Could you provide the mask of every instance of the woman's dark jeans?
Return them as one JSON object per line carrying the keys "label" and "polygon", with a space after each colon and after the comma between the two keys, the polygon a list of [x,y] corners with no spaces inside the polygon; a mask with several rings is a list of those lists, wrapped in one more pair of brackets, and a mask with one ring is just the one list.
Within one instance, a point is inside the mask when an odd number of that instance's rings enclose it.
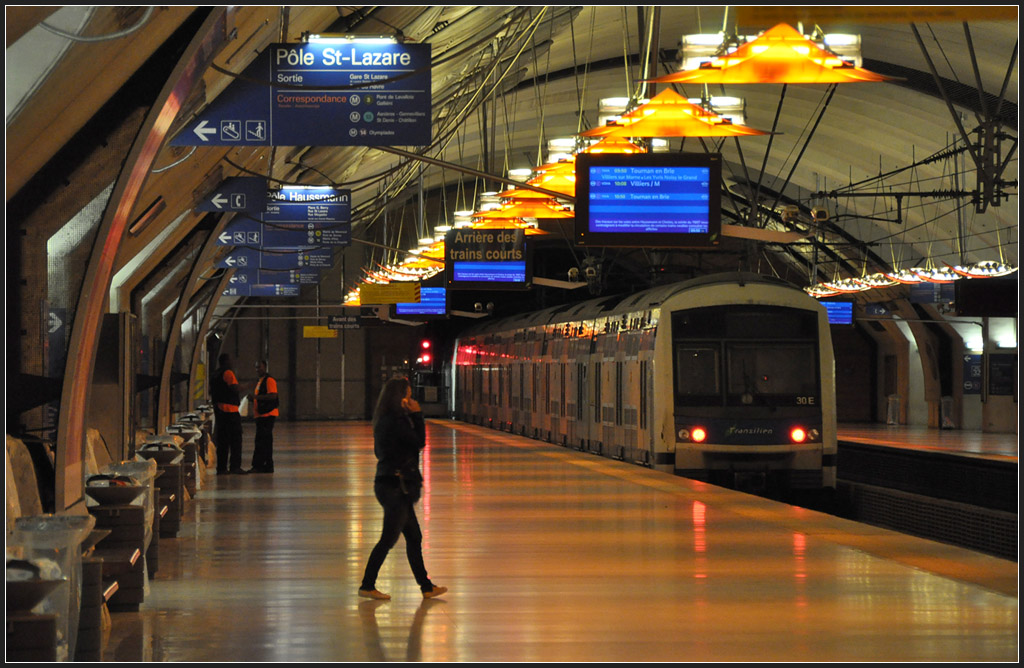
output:
{"label": "woman's dark jeans", "polygon": [[383,526],[380,538],[371,552],[360,589],[373,591],[380,568],[391,549],[397,542],[399,535],[404,535],[408,560],[417,583],[423,591],[429,591],[433,586],[428,577],[422,554],[422,534],[415,513],[412,499],[401,490],[397,478],[393,481],[375,481],[374,489],[375,495],[384,510]]}

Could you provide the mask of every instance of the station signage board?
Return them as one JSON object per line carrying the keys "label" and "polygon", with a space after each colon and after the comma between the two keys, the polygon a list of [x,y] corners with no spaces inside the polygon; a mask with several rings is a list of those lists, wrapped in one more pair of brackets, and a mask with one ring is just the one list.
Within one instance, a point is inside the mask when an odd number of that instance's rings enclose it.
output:
{"label": "station signage board", "polygon": [[448,232],[445,239],[446,287],[453,289],[474,289],[479,290],[506,289],[528,289],[532,281],[532,259],[526,241],[525,230],[520,228],[486,229],[459,228]]}
{"label": "station signage board", "polygon": [[375,284],[369,283],[361,285],[359,290],[360,304],[365,305],[376,305],[395,304],[407,302],[420,302],[420,282],[396,282],[387,284]]}
{"label": "station signage board", "polygon": [[195,211],[200,212],[236,212],[261,213],[265,210],[267,197],[267,178],[248,176],[246,177],[229,177],[222,182],[210,193],[201,200]]}
{"label": "station signage board", "polygon": [[250,248],[237,248],[231,253],[217,261],[216,267],[223,268],[262,269],[278,270],[297,269],[318,269],[331,268],[333,264],[333,255],[331,249],[272,251],[266,252]]}
{"label": "station signage board", "polygon": [[294,43],[275,43],[267,47],[210,105],[170,141],[175,146],[425,146],[431,142],[431,45],[333,39]]}
{"label": "station signage board", "polygon": [[289,284],[300,285],[314,285],[320,282],[321,275],[319,271],[294,269],[284,270],[266,270],[258,268],[244,268],[235,270],[229,280],[230,285],[247,284],[265,285],[270,284],[285,285]]}
{"label": "station signage board", "polygon": [[243,283],[232,285],[223,290],[223,296],[251,297],[297,297],[300,293],[300,285],[263,285]]}
{"label": "station signage board", "polygon": [[348,246],[351,242],[351,226],[349,222],[325,224],[321,223],[310,223],[303,225],[282,225],[266,224],[250,218],[241,218],[232,221],[217,239],[218,245],[272,249],[295,249],[322,246]]}
{"label": "station signage board", "polygon": [[347,315],[335,316],[328,316],[328,328],[333,330],[354,329],[360,329],[360,316],[356,315]]}

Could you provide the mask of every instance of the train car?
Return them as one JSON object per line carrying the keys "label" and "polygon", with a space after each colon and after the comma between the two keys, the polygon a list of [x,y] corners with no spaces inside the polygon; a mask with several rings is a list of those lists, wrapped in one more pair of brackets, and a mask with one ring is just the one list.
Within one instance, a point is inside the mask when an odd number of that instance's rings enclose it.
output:
{"label": "train car", "polygon": [[456,418],[697,479],[732,485],[741,477],[796,490],[836,487],[836,439],[834,358],[826,309],[803,291],[779,279],[746,272],[710,275],[629,295],[601,298],[479,325],[459,336],[453,356],[453,412]]}

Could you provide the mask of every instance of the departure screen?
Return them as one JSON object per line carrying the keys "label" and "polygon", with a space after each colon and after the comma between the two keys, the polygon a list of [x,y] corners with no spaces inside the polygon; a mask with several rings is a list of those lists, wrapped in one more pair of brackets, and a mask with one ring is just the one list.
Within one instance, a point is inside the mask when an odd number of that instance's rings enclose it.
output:
{"label": "departure screen", "polygon": [[514,283],[523,284],[527,279],[526,261],[501,261],[491,262],[484,261],[480,262],[453,262],[453,275],[455,283]]}
{"label": "departure screen", "polygon": [[591,232],[636,234],[661,233],[706,234],[710,231],[709,204],[710,167],[668,166],[593,166],[589,174],[589,228]]}
{"label": "departure screen", "polygon": [[442,287],[420,287],[420,302],[404,303],[398,303],[394,306],[396,315],[445,315],[447,311],[446,289]]}
{"label": "departure screen", "polygon": [[642,153],[626,154],[604,153],[580,153],[576,159],[576,196],[574,230],[575,244],[579,246],[706,248],[718,245],[721,231],[722,160],[718,153]]}

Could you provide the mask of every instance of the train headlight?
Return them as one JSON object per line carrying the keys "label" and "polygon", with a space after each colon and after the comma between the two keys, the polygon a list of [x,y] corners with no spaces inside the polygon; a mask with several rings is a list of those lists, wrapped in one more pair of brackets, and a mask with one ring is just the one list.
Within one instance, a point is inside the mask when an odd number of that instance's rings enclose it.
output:
{"label": "train headlight", "polygon": [[793,427],[790,432],[790,436],[791,440],[795,443],[802,443],[807,439],[808,435],[806,431],[801,427]]}
{"label": "train headlight", "polygon": [[707,433],[705,429],[699,426],[693,428],[690,432],[690,437],[693,442],[699,443],[704,442],[707,438]]}

